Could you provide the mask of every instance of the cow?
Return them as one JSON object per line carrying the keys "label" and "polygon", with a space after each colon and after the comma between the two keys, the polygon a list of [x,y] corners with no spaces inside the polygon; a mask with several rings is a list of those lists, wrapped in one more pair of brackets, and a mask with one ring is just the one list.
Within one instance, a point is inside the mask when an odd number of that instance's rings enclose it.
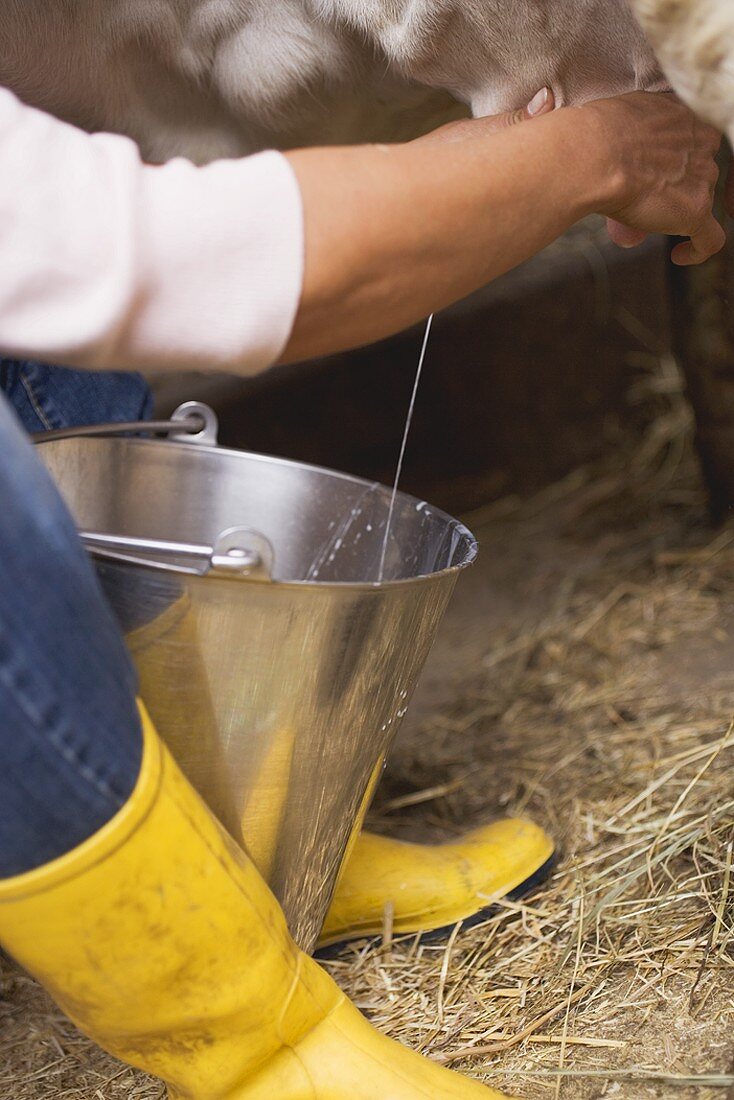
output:
{"label": "cow", "polygon": [[134,137],[147,161],[160,162],[181,154],[198,163],[272,147],[360,140],[393,140],[412,135],[464,111],[481,116],[523,106],[543,85],[552,88],[557,105],[573,105],[603,95],[664,88],[664,79],[651,48],[625,0],[0,0],[0,80],[27,101],[89,130],[111,129]]}

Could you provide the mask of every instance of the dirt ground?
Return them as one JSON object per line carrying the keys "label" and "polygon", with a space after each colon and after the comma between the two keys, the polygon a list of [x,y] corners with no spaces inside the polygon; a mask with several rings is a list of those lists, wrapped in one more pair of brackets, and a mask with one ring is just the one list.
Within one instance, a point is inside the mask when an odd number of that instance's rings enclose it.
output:
{"label": "dirt ground", "polygon": [[[482,542],[480,563],[463,577],[371,814],[374,829],[416,839],[441,839],[505,813],[525,813],[545,825],[558,841],[559,861],[549,880],[519,902],[501,902],[485,924],[436,946],[392,938],[387,927],[382,943],[353,945],[327,964],[338,981],[379,1027],[447,1065],[531,1100],[586,1098],[712,1100],[734,1099],[734,733],[734,526],[711,529],[690,438],[691,422],[673,362],[642,362],[632,398],[647,427],[635,442],[526,501],[507,499],[470,518]],[[163,1096],[162,1086],[116,1064],[74,1033],[31,981],[7,963],[0,965],[0,1098],[11,1100],[152,1100]]]}

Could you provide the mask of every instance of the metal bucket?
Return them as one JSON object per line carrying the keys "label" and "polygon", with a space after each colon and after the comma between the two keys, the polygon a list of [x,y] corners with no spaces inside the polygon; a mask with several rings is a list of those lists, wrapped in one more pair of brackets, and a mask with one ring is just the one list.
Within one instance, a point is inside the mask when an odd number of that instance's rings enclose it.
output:
{"label": "metal bucket", "polygon": [[75,518],[137,665],[142,695],[156,725],[185,772],[235,838],[244,843],[282,905],[295,940],[309,951],[318,937],[350,840],[357,836],[391,742],[401,721],[461,568],[473,561],[477,545],[468,530],[448,516],[402,493],[396,498],[384,563],[384,583],[377,583],[391,493],[385,487],[316,467],[217,447],[215,415],[205,406],[191,403],[176,411],[170,439],[115,437],[115,428],[90,430],[103,438],[51,433],[37,448]]}

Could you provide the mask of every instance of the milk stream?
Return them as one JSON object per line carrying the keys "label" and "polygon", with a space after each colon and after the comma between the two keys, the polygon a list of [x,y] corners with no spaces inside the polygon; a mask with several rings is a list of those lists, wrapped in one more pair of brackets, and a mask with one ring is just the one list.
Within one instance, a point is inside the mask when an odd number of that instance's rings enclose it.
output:
{"label": "milk stream", "polygon": [[434,316],[432,313],[427,320],[410,403],[408,411],[392,490],[377,576],[377,583],[381,585],[384,581],[385,562],[399,484],[417,395],[420,383]]}

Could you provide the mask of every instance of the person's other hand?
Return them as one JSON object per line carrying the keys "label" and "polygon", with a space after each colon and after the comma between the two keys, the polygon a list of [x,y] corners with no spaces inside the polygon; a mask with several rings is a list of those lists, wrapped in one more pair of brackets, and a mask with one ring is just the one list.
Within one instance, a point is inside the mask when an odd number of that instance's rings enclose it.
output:
{"label": "person's other hand", "polygon": [[[661,233],[691,238],[673,249],[672,260],[682,266],[701,263],[720,251],[726,240],[725,232],[713,214],[714,196],[719,175],[716,157],[721,144],[721,133],[701,121],[672,94],[633,93],[629,95],[588,104],[578,110],[585,112],[587,123],[602,127],[602,137],[608,144],[615,197],[599,211],[608,216],[611,238],[624,247],[638,245],[649,233]],[[734,185],[730,190],[730,201],[734,204]]]}
{"label": "person's other hand", "polygon": [[499,132],[515,125],[538,118],[551,112],[556,108],[552,91],[548,88],[542,88],[525,107],[498,115],[475,118],[461,119],[444,125],[414,140],[411,144],[445,144],[462,141],[469,138],[476,138]]}

